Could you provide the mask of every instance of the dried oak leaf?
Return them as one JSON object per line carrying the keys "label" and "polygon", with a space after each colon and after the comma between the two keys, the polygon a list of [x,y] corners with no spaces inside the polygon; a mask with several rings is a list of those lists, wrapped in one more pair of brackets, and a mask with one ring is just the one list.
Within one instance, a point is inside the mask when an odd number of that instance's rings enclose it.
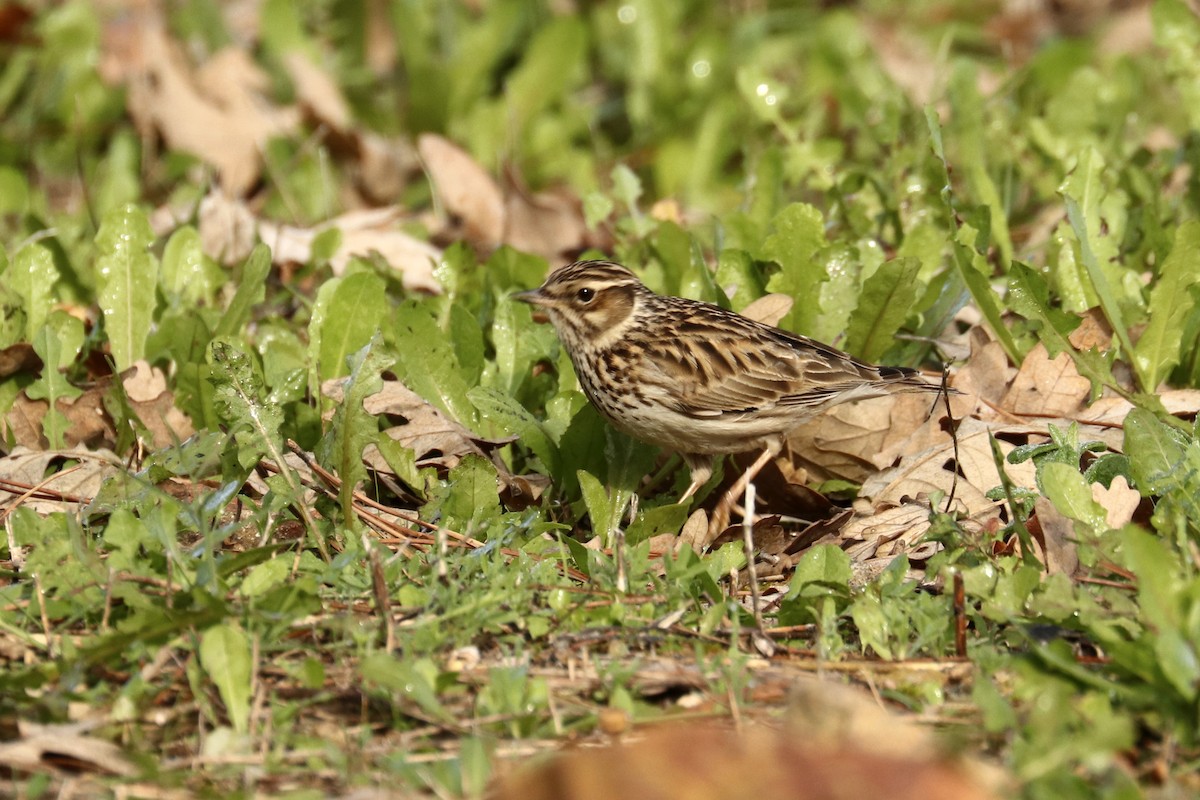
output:
{"label": "dried oak leaf", "polygon": [[170,148],[192,153],[216,169],[221,186],[232,196],[242,196],[258,181],[262,166],[261,148],[269,138],[298,132],[300,117],[297,109],[274,107],[265,95],[270,80],[242,49],[226,48],[197,69],[188,62],[178,44],[169,39],[160,22],[148,17],[141,26],[139,47],[123,54],[132,61],[122,68],[129,86],[128,111],[142,134],[159,133]]}
{"label": "dried oak leaf", "polygon": [[611,798],[655,798],[659,800],[721,800],[769,797],[785,800],[840,800],[844,798],[887,797],[896,800],[983,800],[994,796],[955,762],[937,757],[898,757],[877,753],[873,748],[813,746],[803,736],[755,727],[740,735],[713,725],[666,725],[629,744],[562,753],[536,766],[519,770],[501,781],[492,795],[496,800],[607,800]]}
{"label": "dried oak leaf", "polygon": [[116,744],[87,735],[88,730],[96,725],[94,721],[64,724],[44,725],[18,719],[18,739],[0,743],[0,767],[23,772],[41,772],[49,768],[73,772],[95,772],[126,776],[134,775],[139,771]]}
{"label": "dried oak leaf", "polygon": [[417,147],[422,161],[429,175],[437,196],[447,212],[460,220],[466,237],[477,246],[486,249],[493,249],[501,244],[505,230],[505,198],[497,182],[466,152],[448,140],[435,134],[425,133],[418,138]]}
{"label": "dried oak leaf", "polygon": [[202,200],[199,209],[199,230],[202,249],[209,256],[224,263],[235,263],[246,258],[259,238],[271,248],[273,261],[277,264],[306,263],[311,259],[313,242],[320,233],[336,228],[341,232],[341,242],[329,261],[335,274],[341,275],[352,257],[378,253],[400,276],[405,288],[413,291],[440,292],[442,287],[432,272],[443,254],[440,249],[401,230],[399,226],[406,216],[397,206],[348,212],[311,228],[303,228],[258,219],[243,201],[231,198],[221,191],[213,191]]}
{"label": "dried oak leaf", "polygon": [[[19,445],[9,454],[0,458],[0,497],[8,501],[15,497],[24,496],[32,487],[39,486],[47,493],[60,495],[65,499],[57,500],[31,495],[21,503],[40,514],[75,510],[80,503],[90,502],[105,482],[126,471],[124,463],[112,451],[77,448],[57,451],[33,450]],[[47,476],[52,464],[74,461],[75,465]]]}

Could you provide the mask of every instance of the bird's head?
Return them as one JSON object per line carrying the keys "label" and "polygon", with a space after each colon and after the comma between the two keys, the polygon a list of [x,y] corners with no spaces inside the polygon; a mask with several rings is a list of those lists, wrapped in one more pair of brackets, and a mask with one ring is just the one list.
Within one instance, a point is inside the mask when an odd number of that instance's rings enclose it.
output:
{"label": "bird's head", "polygon": [[650,293],[639,279],[625,267],[611,261],[581,261],[564,266],[552,272],[540,288],[513,295],[516,299],[532,304],[544,310],[561,338],[569,345],[582,342],[600,346],[611,338],[619,335],[632,322],[640,297]]}

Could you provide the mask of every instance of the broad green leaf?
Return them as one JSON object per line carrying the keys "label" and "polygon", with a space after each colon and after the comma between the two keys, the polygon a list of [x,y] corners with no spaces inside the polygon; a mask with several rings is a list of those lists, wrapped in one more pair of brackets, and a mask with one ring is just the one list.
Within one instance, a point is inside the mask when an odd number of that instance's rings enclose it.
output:
{"label": "broad green leaf", "polygon": [[1179,484],[1181,477],[1177,472],[1185,457],[1188,446],[1187,436],[1177,428],[1166,424],[1150,412],[1136,407],[1128,414],[1124,423],[1124,449],[1130,460],[1130,468],[1136,488],[1145,496],[1165,493]]}
{"label": "broad green leaf", "polygon": [[83,391],[69,383],[61,371],[74,362],[83,344],[85,334],[82,322],[65,312],[57,311],[51,314],[48,320],[34,337],[33,346],[43,362],[42,378],[29,386],[25,391],[31,399],[44,400],[49,404],[42,422],[42,429],[52,449],[61,449],[65,447],[65,436],[71,423],[58,406],[59,401],[71,400],[80,396]]}
{"label": "broad green leaf", "polygon": [[496,467],[487,458],[469,453],[449,472],[440,509],[445,516],[447,525],[467,535],[479,534],[479,524],[495,517],[500,513]]}
{"label": "broad green leaf", "polygon": [[324,310],[324,322],[321,328],[321,339],[319,355],[319,372],[322,381],[348,374],[347,357],[364,347],[380,329],[390,309],[384,281],[376,274],[369,272],[358,272],[344,278],[338,285]]}
{"label": "broad green leaf", "polygon": [[548,475],[558,475],[560,466],[558,449],[540,422],[513,398],[496,390],[483,387],[476,387],[468,391],[468,398],[479,412],[482,419],[493,423],[506,434],[518,436],[522,443],[541,459]]}
{"label": "broad green leaf", "polygon": [[131,204],[112,210],[106,215],[97,234],[95,270],[97,286],[97,296],[116,369],[124,370],[143,357],[156,303],[158,268],[149,250],[154,238],[144,212]]}
{"label": "broad green leaf", "polygon": [[202,251],[199,232],[193,226],[184,226],[175,231],[168,240],[164,250],[161,265],[161,280],[164,293],[173,305],[194,306],[209,301],[225,276]]}
{"label": "broad green leaf", "polygon": [[991,235],[998,247],[1001,268],[1005,269],[1013,256],[1013,247],[1008,228],[1008,210],[992,177],[991,170],[999,171],[1003,165],[989,163],[989,158],[993,158],[998,154],[987,147],[988,137],[985,122],[984,100],[978,88],[979,84],[975,65],[959,59],[951,75],[949,89],[952,113],[950,122],[961,163],[956,165],[965,177],[971,201],[981,204],[988,209]]}
{"label": "broad green leaf", "polygon": [[267,281],[271,264],[271,253],[266,245],[260,243],[254,247],[241,269],[240,281],[234,296],[213,333],[214,338],[239,336],[250,319],[253,308],[264,301]]}
{"label": "broad green leaf", "polygon": [[857,309],[851,318],[847,334],[847,348],[851,353],[871,362],[878,361],[895,342],[895,333],[905,321],[922,289],[916,278],[922,264],[915,258],[900,258],[883,263],[863,285]]}
{"label": "broad green leaf", "polygon": [[609,525],[614,521],[614,502],[601,482],[590,473],[584,470],[578,470],[577,475],[585,506],[591,519],[594,532],[605,537],[603,541],[608,544]]}
{"label": "broad green leaf", "polygon": [[[1160,268],[1157,280],[1151,292],[1148,312],[1149,322],[1137,343],[1134,358],[1139,370],[1146,380],[1144,387],[1147,391],[1156,391],[1162,380],[1181,359],[1183,326],[1196,301],[1189,289],[1197,284],[1200,261],[1200,220],[1189,220],[1178,229],[1171,252]],[[1195,351],[1200,345],[1193,341],[1188,343],[1188,350]]]}
{"label": "broad green leaf", "polygon": [[1105,510],[1092,496],[1090,487],[1077,468],[1063,463],[1051,462],[1043,465],[1040,470],[1040,484],[1057,510],[1067,516],[1090,527],[1094,533],[1099,534],[1108,529]]}
{"label": "broad green leaf", "polygon": [[199,650],[200,663],[217,688],[234,729],[241,734],[248,730],[251,689],[251,644],[245,632],[234,624],[219,624],[208,629],[201,636]]}
{"label": "broad green leaf", "polygon": [[789,588],[788,599],[796,598],[805,586],[812,584],[827,586],[847,587],[852,576],[849,556],[842,550],[834,545],[820,544],[809,549],[798,562]]}
{"label": "broad green leaf", "polygon": [[259,597],[286,581],[291,570],[291,558],[277,557],[261,563],[252,568],[246,575],[239,588],[241,595],[248,598]]}
{"label": "broad green leaf", "polygon": [[[455,344],[439,324],[431,304],[408,301],[398,307],[393,316],[398,358],[397,365],[399,376],[408,387],[470,429],[476,428],[477,413],[466,395],[470,385],[461,370],[455,350]],[[476,326],[474,333],[477,337],[481,333]]]}
{"label": "broad green leaf", "polygon": [[812,335],[821,311],[819,301],[821,284],[830,278],[827,271],[817,258],[817,253],[826,245],[823,216],[815,207],[802,203],[794,203],[783,208],[772,221],[773,232],[763,244],[761,254],[763,258],[778,263],[782,269],[768,280],[766,289],[770,292],[781,292],[793,298],[795,302],[792,310],[782,322],[782,326],[797,332]]}
{"label": "broad green leaf", "polygon": [[1161,633],[1168,630],[1178,631],[1182,621],[1181,606],[1184,596],[1184,576],[1178,555],[1170,549],[1164,540],[1130,524],[1120,532],[1119,540],[1124,562],[1137,578],[1138,594],[1142,616]]}
{"label": "broad green leaf", "polygon": [[1200,49],[1200,24],[1197,20],[1195,10],[1184,0],[1158,0],[1150,6],[1157,48],[1166,55],[1165,64],[1170,84],[1179,95],[1178,108],[1187,116],[1192,130],[1200,129],[1200,66],[1197,62],[1196,54]]}
{"label": "broad green leaf", "polygon": [[344,517],[343,524],[353,526],[357,524],[353,506],[353,495],[367,475],[362,454],[367,445],[375,442],[379,435],[379,424],[377,419],[365,411],[364,402],[367,397],[378,392],[383,384],[381,373],[394,363],[394,359],[384,351],[381,336],[377,331],[372,339],[350,358],[350,374],[344,382],[344,397],[337,409],[327,432],[317,449],[317,456],[324,466],[339,473],[341,480],[339,497]]}
{"label": "broad green leaf", "polygon": [[3,274],[4,280],[16,293],[22,302],[25,318],[24,334],[27,341],[32,342],[37,332],[41,330],[55,301],[54,291],[59,278],[59,273],[50,250],[39,244],[29,244],[17,252],[10,266]]}
{"label": "broad green leaf", "polygon": [[567,89],[583,75],[584,59],[587,53],[587,29],[580,17],[573,15],[557,16],[539,29],[532,39],[524,44],[521,63],[507,82],[505,95],[514,130],[519,135],[535,114],[557,100],[563,99]]}
{"label": "broad green leaf", "polygon": [[1081,319],[1054,308],[1050,303],[1048,287],[1040,275],[1030,267],[1015,260],[1010,267],[1007,300],[1010,308],[1036,325],[1038,336],[1052,358],[1063,352],[1067,352],[1075,363],[1077,370],[1091,381],[1093,393],[1098,392],[1100,386],[1111,386],[1116,384],[1111,372],[1110,361],[1113,355],[1111,351],[1101,351],[1095,348],[1086,352],[1080,351],[1070,344],[1068,336],[1078,325]]}
{"label": "broad green leaf", "polygon": [[1152,390],[1138,366],[1122,308],[1123,303],[1134,304],[1140,297],[1140,290],[1132,273],[1116,265],[1116,251],[1115,234],[1109,232],[1099,233],[1107,227],[1107,222],[1101,219],[1100,205],[1103,198],[1095,197],[1102,192],[1100,175],[1103,165],[1095,151],[1089,151],[1089,156],[1079,168],[1076,175],[1064,185],[1062,194],[1071,226],[1079,243],[1081,261],[1096,293],[1101,307],[1113,328],[1125,356],[1133,361],[1139,384],[1143,389]]}
{"label": "broad green leaf", "polygon": [[210,343],[207,358],[211,371],[208,380],[215,386],[214,406],[217,414],[223,424],[228,427],[238,444],[238,460],[243,469],[250,469],[263,455],[269,455],[278,464],[282,464],[282,413],[280,407],[264,402],[265,388],[249,356],[230,342],[218,339]]}
{"label": "broad green leaf", "polygon": [[930,134],[931,147],[942,166],[943,187],[941,193],[947,208],[948,216],[958,227],[952,244],[955,267],[996,337],[1013,363],[1022,363],[1024,354],[1004,322],[1004,311],[995,292],[990,283],[991,267],[975,245],[978,232],[971,226],[961,221],[953,189],[954,184],[951,178],[951,167],[946,156],[941,126],[937,110],[932,107],[925,107],[926,124]]}
{"label": "broad green leaf", "polygon": [[856,598],[849,610],[863,646],[872,650],[885,660],[893,660],[894,654],[890,642],[893,637],[904,632],[890,630],[889,620],[882,606],[881,597],[869,591]]}

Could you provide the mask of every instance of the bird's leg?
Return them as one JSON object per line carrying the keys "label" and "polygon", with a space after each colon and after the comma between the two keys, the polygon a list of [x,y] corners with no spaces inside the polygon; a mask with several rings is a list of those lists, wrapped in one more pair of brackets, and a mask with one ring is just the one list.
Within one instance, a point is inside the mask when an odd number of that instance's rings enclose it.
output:
{"label": "bird's leg", "polygon": [[766,465],[772,459],[781,451],[782,441],[768,446],[758,458],[738,479],[729,489],[715,508],[709,524],[708,533],[710,542],[723,531],[729,522],[731,509],[744,492],[749,484]]}
{"label": "bird's leg", "polygon": [[681,454],[683,459],[689,468],[691,480],[690,484],[678,502],[683,504],[698,491],[709,479],[712,475],[713,471],[712,461],[710,457],[693,454]]}

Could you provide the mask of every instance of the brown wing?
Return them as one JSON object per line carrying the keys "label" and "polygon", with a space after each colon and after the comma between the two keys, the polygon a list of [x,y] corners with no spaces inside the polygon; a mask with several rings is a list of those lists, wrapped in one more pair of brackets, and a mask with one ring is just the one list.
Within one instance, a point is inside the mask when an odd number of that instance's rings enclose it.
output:
{"label": "brown wing", "polygon": [[701,306],[677,323],[674,338],[652,344],[643,354],[648,372],[660,375],[659,385],[669,394],[678,412],[691,416],[711,418],[726,415],[768,410],[778,407],[815,408],[900,390],[930,388],[913,369],[871,366],[825,344],[764,325],[715,307]]}

